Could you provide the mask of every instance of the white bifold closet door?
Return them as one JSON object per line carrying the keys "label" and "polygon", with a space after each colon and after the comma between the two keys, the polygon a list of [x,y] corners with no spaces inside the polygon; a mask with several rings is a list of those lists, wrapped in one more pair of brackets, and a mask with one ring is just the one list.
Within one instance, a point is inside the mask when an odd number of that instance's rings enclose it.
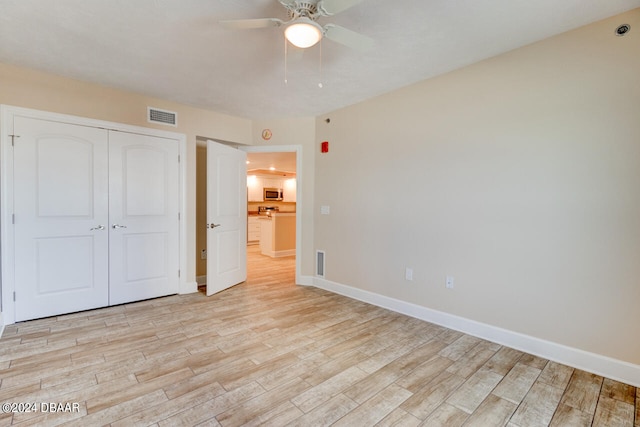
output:
{"label": "white bifold closet door", "polygon": [[179,205],[178,190],[179,186],[178,145],[177,141],[163,138],[111,131],[109,135],[109,170],[110,267],[109,301],[111,305],[161,296],[178,292],[179,262]]}
{"label": "white bifold closet door", "polygon": [[31,118],[16,117],[14,121],[15,144],[14,148],[15,320],[19,321],[73,312],[170,294],[178,292],[178,204],[178,150],[177,141]]}

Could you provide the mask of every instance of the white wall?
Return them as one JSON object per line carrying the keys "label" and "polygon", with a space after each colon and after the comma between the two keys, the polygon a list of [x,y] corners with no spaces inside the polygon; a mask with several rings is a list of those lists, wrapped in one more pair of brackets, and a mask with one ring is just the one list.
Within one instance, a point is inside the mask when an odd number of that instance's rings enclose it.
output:
{"label": "white wall", "polygon": [[[315,248],[326,250],[326,279],[333,282],[634,364],[640,364],[640,341],[638,337],[640,289],[640,84],[640,30],[617,38],[613,30],[623,22],[640,29],[640,9],[602,21],[318,118],[316,141],[329,140],[330,153],[315,155],[315,206],[330,205],[331,215],[315,215]],[[404,281],[405,266],[414,268],[414,281]],[[445,289],[445,276],[455,276],[455,289]]]}

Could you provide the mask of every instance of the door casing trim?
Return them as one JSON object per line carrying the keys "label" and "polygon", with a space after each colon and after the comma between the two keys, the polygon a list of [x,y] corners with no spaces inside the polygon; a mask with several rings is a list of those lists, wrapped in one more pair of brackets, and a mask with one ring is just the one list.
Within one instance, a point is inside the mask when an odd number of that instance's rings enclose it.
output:
{"label": "door casing trim", "polygon": [[269,146],[240,146],[239,149],[246,152],[259,153],[292,152],[296,152],[296,245],[295,254],[296,258],[295,263],[295,284],[302,284],[302,233],[302,218],[304,197],[302,192],[303,182],[303,149],[302,145],[273,145]]}

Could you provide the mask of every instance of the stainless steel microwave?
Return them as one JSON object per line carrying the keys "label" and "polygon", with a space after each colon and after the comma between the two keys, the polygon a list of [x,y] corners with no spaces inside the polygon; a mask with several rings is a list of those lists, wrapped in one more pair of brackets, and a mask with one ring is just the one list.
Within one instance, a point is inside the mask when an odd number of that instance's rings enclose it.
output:
{"label": "stainless steel microwave", "polygon": [[263,191],[263,197],[264,201],[279,201],[283,200],[283,196],[282,189],[274,188],[264,188]]}

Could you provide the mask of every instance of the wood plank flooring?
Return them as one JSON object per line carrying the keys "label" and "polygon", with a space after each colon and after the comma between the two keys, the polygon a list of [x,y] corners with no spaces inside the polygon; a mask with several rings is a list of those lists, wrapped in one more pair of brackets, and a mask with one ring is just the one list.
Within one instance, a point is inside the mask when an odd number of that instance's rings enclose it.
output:
{"label": "wood plank flooring", "polygon": [[210,298],[200,293],[170,297],[21,323],[7,327],[0,342],[0,402],[35,403],[37,411],[0,414],[0,425],[139,426],[329,426],[619,426],[640,427],[640,393],[633,387],[473,337],[318,289],[294,285],[294,258],[272,260],[259,254],[257,246],[249,250],[249,280]]}

